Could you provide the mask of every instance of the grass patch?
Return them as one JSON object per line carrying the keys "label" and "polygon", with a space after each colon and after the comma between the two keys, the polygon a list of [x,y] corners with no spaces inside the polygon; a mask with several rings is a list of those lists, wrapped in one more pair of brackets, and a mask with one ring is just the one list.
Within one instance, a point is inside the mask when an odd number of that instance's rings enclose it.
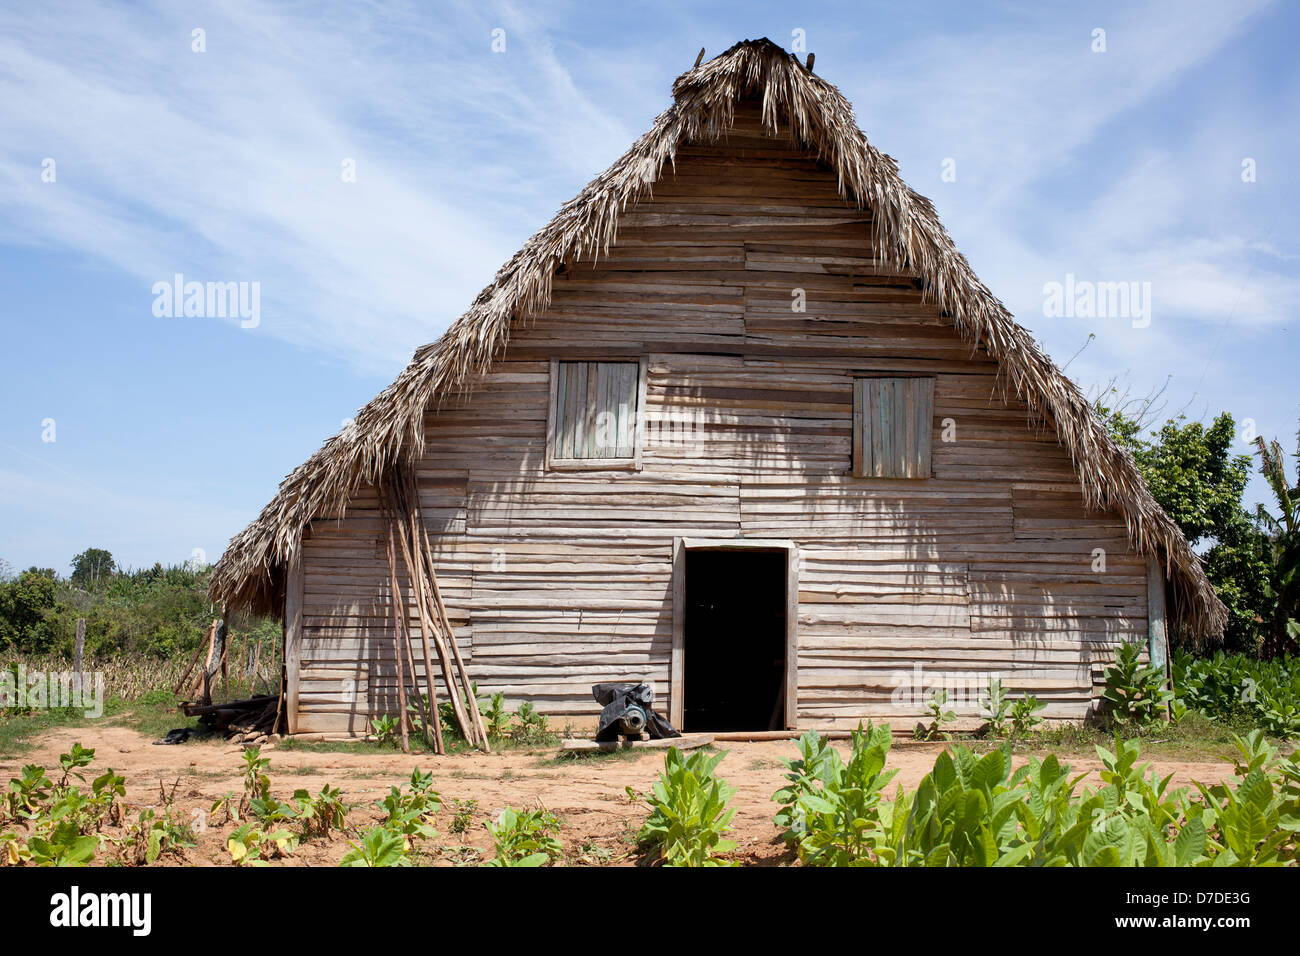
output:
{"label": "grass patch", "polygon": [[0,756],[9,757],[17,756],[33,747],[32,738],[50,730],[84,728],[98,725],[127,727],[153,739],[159,739],[174,728],[197,728],[199,719],[186,716],[177,709],[181,700],[168,690],[147,691],[131,701],[116,696],[105,701],[102,716],[86,718],[84,708],[61,708],[38,711],[28,715],[10,716],[0,719]]}
{"label": "grass patch", "polygon": [[[276,750],[318,753],[334,753],[370,755],[401,753],[400,743],[393,741],[381,741],[361,738],[344,741],[329,741],[307,740],[291,737],[284,737],[275,746]],[[409,756],[433,756],[432,751],[420,746],[416,746],[413,741]]]}
{"label": "grass patch", "polygon": [[[1249,719],[1212,719],[1197,711],[1191,711],[1175,725],[1149,728],[1125,728],[1120,731],[1121,739],[1140,741],[1144,759],[1215,763],[1234,752],[1233,735],[1244,736],[1257,728],[1257,724]],[[1054,753],[1063,756],[1095,758],[1097,745],[1113,751],[1115,731],[1089,723],[1085,724],[1061,724],[1036,730],[1014,740],[1017,752]],[[980,753],[998,749],[1005,741],[995,738],[962,739],[963,744]],[[1294,742],[1270,738],[1270,742],[1286,755],[1295,747]]]}
{"label": "grass patch", "polygon": [[144,693],[134,701],[122,702],[124,711],[114,723],[128,727],[154,739],[161,739],[169,730],[181,728],[198,728],[198,718],[187,716],[179,710],[180,698],[166,690],[157,690]]}
{"label": "grass patch", "polygon": [[[535,764],[540,767],[569,765],[576,762],[591,762],[596,763],[607,762],[634,761],[657,751],[635,748],[618,748],[607,750],[561,750],[549,755],[539,756]],[[667,752],[660,750],[660,754]]]}

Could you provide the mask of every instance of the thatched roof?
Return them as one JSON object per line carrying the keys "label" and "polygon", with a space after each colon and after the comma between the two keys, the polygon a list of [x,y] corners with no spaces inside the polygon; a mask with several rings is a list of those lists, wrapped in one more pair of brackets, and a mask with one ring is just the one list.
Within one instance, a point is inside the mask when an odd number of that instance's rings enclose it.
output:
{"label": "thatched roof", "polygon": [[1122,513],[1133,547],[1164,562],[1172,590],[1174,623],[1198,638],[1221,634],[1227,614],[1181,531],[1152,498],[1130,455],[1113,441],[1085,398],[978,278],[942,226],[931,202],[904,184],[894,160],[871,145],[856,124],[852,108],[839,91],[769,40],[745,41],[676,78],[673,103],[627,153],[591,183],[525,244],[436,343],[422,347],[394,382],[358,412],[353,422],[286,478],[262,514],[232,540],[214,571],[209,596],[227,606],[274,613],[281,607],[284,569],[310,519],[342,512],[350,494],[361,484],[374,482],[400,455],[414,456],[422,449],[425,410],[466,386],[504,350],[512,327],[547,308],[556,267],[608,248],[614,242],[619,215],[654,184],[681,144],[713,140],[732,126],[735,105],[744,97],[761,99],[763,123],[775,132],[782,123],[835,173],[846,200],[871,209],[875,239],[886,262],[906,267],[921,277],[925,295],[941,308],[968,342],[984,348],[999,364],[1004,388],[1026,402],[1034,419],[1051,426],[1073,459],[1087,506]]}

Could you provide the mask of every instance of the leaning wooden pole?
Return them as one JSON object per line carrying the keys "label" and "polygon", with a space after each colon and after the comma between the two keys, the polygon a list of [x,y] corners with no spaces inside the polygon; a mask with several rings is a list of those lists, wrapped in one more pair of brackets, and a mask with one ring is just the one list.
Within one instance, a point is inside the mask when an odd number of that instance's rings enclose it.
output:
{"label": "leaning wooden pole", "polygon": [[[413,473],[407,471],[407,501],[413,504],[407,507],[409,533],[404,540],[404,556],[417,590],[417,606],[419,610],[423,656],[429,695],[429,707],[432,717],[432,725],[435,735],[435,751],[440,754],[445,753],[431,656],[430,637],[431,632],[428,593],[425,583],[424,575],[415,573],[417,569],[422,568],[422,563],[412,568],[411,551],[419,552],[419,537],[417,529],[423,525],[418,496],[418,488]],[[410,547],[405,546],[409,539]]]}
{"label": "leaning wooden pole", "polygon": [[[432,552],[426,530],[424,530],[423,543],[423,557],[427,563],[430,586],[437,610],[439,624],[445,634],[464,686],[467,703],[475,729],[484,750],[490,752],[491,748],[474,692],[472,682],[469,677],[462,658],[443,603],[437,578],[433,563]],[[425,528],[421,520],[421,529]]]}
{"label": "leaning wooden pole", "polygon": [[[436,626],[430,626],[429,634],[437,651],[452,710],[464,739],[473,746],[486,743],[478,739],[475,726],[467,713],[460,693],[452,656],[444,642],[444,637]],[[414,560],[419,554],[418,547],[413,554],[405,554],[412,570],[412,577],[424,578],[426,574],[424,562]],[[430,620],[435,620],[431,606],[426,608]],[[425,587],[426,596],[430,593],[431,589]],[[464,691],[469,694],[469,688],[467,683]],[[421,518],[417,523],[422,526],[423,522]]]}
{"label": "leaning wooden pole", "polygon": [[[421,694],[413,653],[413,644],[408,619],[404,613],[404,646],[411,683],[424,724],[423,734],[426,743],[434,747],[437,752],[442,753],[440,726],[437,726],[436,736],[430,737],[430,729],[437,722],[436,695],[433,691],[432,676],[426,651],[426,683],[430,691],[428,695]],[[398,491],[385,484],[382,490],[391,530],[396,527],[396,540],[400,545],[408,576],[415,598],[423,635],[426,615],[422,602],[423,588],[413,569],[407,539],[407,527],[403,516],[406,510]]]}
{"label": "leaning wooden pole", "polygon": [[[386,505],[390,513],[390,519],[396,530],[396,536],[416,600],[423,638],[427,629],[427,611],[424,605],[423,588],[417,568],[413,563],[407,538],[406,507],[400,495],[386,482],[384,489]],[[430,668],[426,673],[426,683],[430,690],[428,697],[428,722],[436,718],[436,696],[433,673]],[[441,741],[441,726],[438,718],[437,739]],[[412,664],[412,673],[414,676],[414,665]],[[418,681],[416,685],[418,693]]]}
{"label": "leaning wooden pole", "polygon": [[409,753],[409,739],[407,729],[407,704],[403,653],[401,648],[404,617],[402,606],[406,602],[397,581],[393,521],[388,521],[387,555],[390,574],[390,588],[394,630],[394,649],[397,671],[397,681],[399,708],[399,721],[401,745],[403,753]]}

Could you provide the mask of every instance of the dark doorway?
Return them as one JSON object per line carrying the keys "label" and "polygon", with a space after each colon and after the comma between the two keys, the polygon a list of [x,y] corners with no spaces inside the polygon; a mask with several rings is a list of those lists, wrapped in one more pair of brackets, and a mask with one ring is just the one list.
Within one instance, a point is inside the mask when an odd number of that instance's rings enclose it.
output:
{"label": "dark doorway", "polygon": [[785,550],[688,550],[685,554],[684,684],[684,731],[760,731],[784,728],[785,721],[786,621],[787,556]]}

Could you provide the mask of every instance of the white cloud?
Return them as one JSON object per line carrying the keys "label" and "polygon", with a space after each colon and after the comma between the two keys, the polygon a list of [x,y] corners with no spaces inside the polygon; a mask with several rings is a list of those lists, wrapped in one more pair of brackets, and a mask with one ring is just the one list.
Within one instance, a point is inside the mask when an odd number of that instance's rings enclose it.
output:
{"label": "white cloud", "polygon": [[[592,154],[614,157],[633,137],[581,94],[536,22],[506,10],[511,42],[504,56],[489,52],[489,22],[471,6],[449,9],[431,25],[347,8],[300,19],[259,4],[241,3],[196,17],[207,31],[205,54],[189,50],[193,15],[170,8],[78,7],[74,15],[37,4],[0,14],[0,240],[66,247],[141,277],[141,317],[149,316],[150,285],[179,271],[199,281],[256,280],[262,284],[262,333],[344,356],[364,370],[393,369],[458,315],[526,236],[543,223],[558,199],[537,197],[532,172],[586,179],[595,173]],[[39,182],[41,157],[58,163],[55,185]],[[356,160],[356,183],[342,182],[343,159]]]}

